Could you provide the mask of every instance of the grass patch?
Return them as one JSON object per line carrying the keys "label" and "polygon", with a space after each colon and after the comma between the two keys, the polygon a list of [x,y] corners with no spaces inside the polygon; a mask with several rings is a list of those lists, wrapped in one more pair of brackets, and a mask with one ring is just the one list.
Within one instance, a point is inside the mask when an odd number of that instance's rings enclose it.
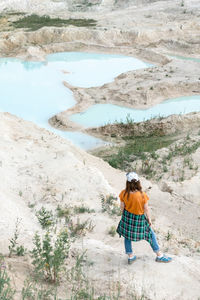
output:
{"label": "grass patch", "polygon": [[71,209],[72,211],[71,207],[66,207],[68,206],[62,207],[58,205],[56,209],[58,219],[59,218],[63,218],[63,217],[67,218],[72,214]]}
{"label": "grass patch", "polygon": [[12,22],[12,25],[16,28],[26,28],[30,31],[34,31],[46,26],[60,27],[74,25],[72,26],[81,27],[92,27],[96,26],[96,21],[93,19],[68,19],[52,18],[48,16],[44,15],[45,16],[39,16],[35,14],[34,14],[27,16],[23,17],[18,20],[14,22]]}
{"label": "grass patch", "polygon": [[94,209],[90,209],[90,208],[83,205],[79,206],[75,206],[74,209],[74,213],[76,214],[89,213],[93,213],[96,211]]}
{"label": "grass patch", "polygon": [[172,143],[174,142],[174,138],[171,136],[147,136],[149,137],[141,136],[137,137],[131,136],[129,137],[124,137],[125,145],[119,148],[117,152],[118,153],[113,154],[109,157],[108,155],[106,159],[111,166],[115,168],[120,168],[118,169],[126,170],[127,165],[132,161],[136,159],[140,159],[145,160],[146,158],[145,152],[147,152],[153,155],[154,156],[155,151],[161,148],[167,147]]}
{"label": "grass patch", "polygon": [[192,144],[190,140],[189,142],[187,138],[186,141],[182,144],[184,145],[178,146],[180,145],[175,145],[174,149],[171,149],[170,153],[166,156],[166,160],[167,158],[168,160],[175,156],[186,156],[186,155],[194,153],[200,146],[200,141],[195,142]]}

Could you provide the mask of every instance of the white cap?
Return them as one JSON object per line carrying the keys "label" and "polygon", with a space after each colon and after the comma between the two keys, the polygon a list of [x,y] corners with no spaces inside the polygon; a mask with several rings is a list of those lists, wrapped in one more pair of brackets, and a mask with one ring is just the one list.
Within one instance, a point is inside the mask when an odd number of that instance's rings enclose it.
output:
{"label": "white cap", "polygon": [[131,180],[139,181],[139,176],[134,172],[130,172],[126,174],[127,180],[129,182],[133,181]]}

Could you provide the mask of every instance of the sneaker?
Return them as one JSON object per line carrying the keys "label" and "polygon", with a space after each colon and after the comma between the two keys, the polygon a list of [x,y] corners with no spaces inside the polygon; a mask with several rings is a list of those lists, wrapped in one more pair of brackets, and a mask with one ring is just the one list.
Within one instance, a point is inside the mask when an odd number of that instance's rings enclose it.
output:
{"label": "sneaker", "polygon": [[136,260],[136,256],[131,257],[133,258],[128,258],[128,264],[131,264]]}
{"label": "sneaker", "polygon": [[165,255],[164,254],[161,258],[157,257],[155,258],[157,259],[154,261],[159,262],[167,263],[172,261],[172,258]]}

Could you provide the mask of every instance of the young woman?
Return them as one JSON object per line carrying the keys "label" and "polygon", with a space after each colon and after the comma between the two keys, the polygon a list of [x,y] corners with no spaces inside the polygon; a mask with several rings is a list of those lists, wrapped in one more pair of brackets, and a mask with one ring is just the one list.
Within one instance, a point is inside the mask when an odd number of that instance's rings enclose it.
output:
{"label": "young woman", "polygon": [[137,241],[144,240],[148,241],[151,247],[156,254],[156,262],[162,262],[167,263],[173,259],[161,253],[155,234],[151,227],[152,224],[148,207],[148,201],[149,199],[146,193],[142,191],[142,188],[138,176],[135,172],[131,172],[126,174],[127,181],[126,182],[126,189],[122,190],[119,196],[120,198],[120,206],[123,213],[117,229],[119,235],[124,237],[125,252],[128,256],[128,264],[130,264],[137,259],[133,254],[131,241]]}

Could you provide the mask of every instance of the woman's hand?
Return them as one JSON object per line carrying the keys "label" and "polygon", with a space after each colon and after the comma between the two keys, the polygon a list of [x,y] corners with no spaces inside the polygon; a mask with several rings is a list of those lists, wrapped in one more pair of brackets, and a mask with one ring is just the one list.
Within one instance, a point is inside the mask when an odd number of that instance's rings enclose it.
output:
{"label": "woman's hand", "polygon": [[123,212],[125,207],[125,203],[121,201],[120,202],[120,207],[122,214]]}
{"label": "woman's hand", "polygon": [[147,202],[145,205],[144,203],[144,214],[145,212],[150,228],[152,225],[152,224],[149,211],[148,204]]}

